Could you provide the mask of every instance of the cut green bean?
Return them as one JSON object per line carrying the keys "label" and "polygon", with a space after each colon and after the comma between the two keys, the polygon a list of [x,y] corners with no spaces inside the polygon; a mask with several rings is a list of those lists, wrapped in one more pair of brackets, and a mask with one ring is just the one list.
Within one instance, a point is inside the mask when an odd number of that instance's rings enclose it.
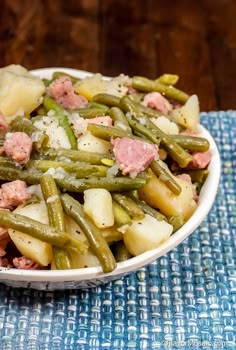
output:
{"label": "cut green bean", "polygon": [[84,213],[83,206],[71,196],[67,194],[62,194],[61,196],[62,204],[66,213],[70,216],[76,221],[83,231],[88,241],[90,246],[94,253],[96,255],[100,262],[104,272],[112,272],[116,267],[116,262],[114,257],[109,247],[100,230],[96,227],[88,216]]}
{"label": "cut green bean", "polygon": [[112,196],[113,200],[119,204],[128,214],[132,219],[136,220],[140,220],[144,218],[144,213],[136,203],[130,198],[122,194],[118,193],[113,193]]}
{"label": "cut green bean", "polygon": [[114,126],[123,130],[127,132],[128,134],[132,134],[132,130],[130,127],[126,117],[123,112],[119,107],[112,107],[109,113],[111,117],[114,122]]}
{"label": "cut green bean", "polygon": [[160,144],[161,138],[156,135],[149,129],[140,123],[134,120],[130,119],[128,119],[129,124],[133,130],[133,131],[136,135],[142,138],[144,138],[144,140],[147,140],[159,146]]}
{"label": "cut green bean", "polygon": [[174,74],[164,74],[162,75],[155,80],[156,81],[162,84],[167,85],[174,85],[178,82],[179,78],[179,76]]}
{"label": "cut green bean", "polygon": [[[65,231],[65,225],[64,214],[58,190],[55,181],[51,175],[46,174],[41,177],[40,182],[42,193],[47,206],[49,221],[50,225],[61,231]],[[57,269],[71,269],[72,267],[70,255],[68,250],[58,247],[53,247],[53,255],[54,263]]]}
{"label": "cut green bean", "polygon": [[92,124],[88,124],[87,129],[89,131],[95,136],[102,139],[109,141],[113,138],[117,138],[130,137],[130,135],[125,131],[115,127],[102,125],[94,124],[90,123]]}
{"label": "cut green bean", "polygon": [[183,148],[190,151],[199,152],[204,152],[210,149],[210,145],[209,141],[205,138],[195,136],[187,135],[171,135],[171,138]]}
{"label": "cut green bean", "polygon": [[177,231],[179,229],[184,225],[185,221],[182,215],[175,215],[168,217],[168,221],[173,227],[173,233]]}
{"label": "cut green bean", "polygon": [[94,96],[93,95],[92,101],[95,102],[100,103],[106,105],[110,107],[120,107],[120,98],[116,96],[109,94],[105,93],[101,93]]}
{"label": "cut green bean", "polygon": [[95,107],[84,107],[79,109],[69,110],[70,113],[78,113],[80,117],[86,119],[90,119],[94,118],[98,116],[103,116],[107,115],[108,111],[109,111],[109,107],[108,106],[106,110],[104,109],[103,109]]}
{"label": "cut green bean", "polygon": [[48,160],[30,160],[27,165],[27,167],[39,170],[45,173],[48,169],[52,168],[54,169],[61,168],[66,172],[71,173],[77,178],[82,178],[91,176],[95,176],[102,177],[107,175],[107,171],[108,167],[101,165],[93,165],[88,163],[82,162],[71,162]]}
{"label": "cut green bean", "polygon": [[184,103],[188,100],[189,96],[189,95],[182,91],[172,86],[160,83],[159,81],[151,80],[147,78],[139,76],[134,76],[132,79],[132,85],[135,89],[146,92],[159,92],[169,99],[171,99]]}
{"label": "cut green bean", "polygon": [[43,106],[49,111],[51,110],[55,112],[54,116],[58,119],[59,123],[60,126],[64,129],[66,133],[72,149],[77,149],[77,141],[72,129],[69,123],[68,118],[68,113],[54,100],[48,96],[45,96],[43,102]]}
{"label": "cut green bean", "polygon": [[74,249],[84,254],[87,250],[87,246],[83,243],[81,241],[77,240],[69,235],[68,233],[57,230],[56,228],[42,223],[22,215],[14,213],[4,209],[0,209],[0,225],[7,228],[11,228],[18,231],[31,235],[31,236],[48,243],[60,247],[69,247]]}
{"label": "cut green bean", "polygon": [[114,243],[112,246],[112,250],[116,261],[118,262],[122,262],[127,260],[131,258],[132,256],[128,251],[123,241],[121,241]]}
{"label": "cut green bean", "polygon": [[98,165],[101,164],[105,164],[105,160],[111,160],[113,155],[109,154],[103,154],[94,152],[90,152],[79,150],[75,150],[59,148],[60,149],[46,149],[42,150],[41,155],[41,157],[51,159],[55,159],[57,158],[58,160],[63,159],[67,159],[76,162],[76,161],[85,162],[92,164]]}
{"label": "cut green bean", "polygon": [[155,175],[163,182],[164,182],[169,189],[176,195],[178,195],[181,193],[181,189],[180,185],[176,182],[173,176],[170,172],[166,170],[161,160],[153,160],[150,165],[150,167]]}
{"label": "cut green bean", "polygon": [[49,221],[50,225],[54,226],[55,227],[59,230],[61,231],[65,231],[65,225],[64,214],[56,183],[55,182],[54,178],[49,174],[44,174],[40,179],[40,183],[43,196],[47,206]]}
{"label": "cut green bean", "polygon": [[121,208],[123,207],[115,201],[113,199],[112,203],[113,207],[114,219],[115,222],[118,227],[129,224],[133,223],[132,222],[131,218],[125,209]]}
{"label": "cut green bean", "polygon": [[138,176],[134,179],[127,177],[93,177],[84,179],[66,178],[59,178],[55,179],[58,186],[66,191],[73,192],[83,192],[88,189],[93,188],[102,188],[106,189],[111,192],[120,192],[129,191],[141,188],[147,183],[148,179],[141,176]]}

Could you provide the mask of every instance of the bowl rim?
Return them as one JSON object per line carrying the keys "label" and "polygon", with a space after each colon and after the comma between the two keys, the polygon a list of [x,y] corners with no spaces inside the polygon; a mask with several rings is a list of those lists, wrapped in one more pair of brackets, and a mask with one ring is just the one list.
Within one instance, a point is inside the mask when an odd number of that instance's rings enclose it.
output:
{"label": "bowl rim", "polygon": [[[220,180],[221,172],[221,161],[219,152],[215,141],[207,129],[199,124],[197,130],[200,136],[207,138],[210,144],[210,149],[212,157],[208,168],[209,174],[202,188],[196,210],[188,221],[165,242],[161,244],[158,248],[143,253],[126,261],[117,263],[116,269],[109,273],[104,273],[100,266],[94,267],[66,270],[25,270],[0,267],[0,283],[2,279],[7,280],[29,281],[46,282],[46,281],[55,282],[81,281],[106,278],[110,276],[117,276],[133,272],[143,267],[164,255],[184,241],[205,219],[213,205],[217,192]],[[44,68],[31,71],[31,73],[44,78],[49,78],[54,71],[63,71],[69,74],[75,75],[82,78],[96,74],[90,72],[71,68],[56,67],[52,68]],[[108,79],[109,77],[104,77]]]}

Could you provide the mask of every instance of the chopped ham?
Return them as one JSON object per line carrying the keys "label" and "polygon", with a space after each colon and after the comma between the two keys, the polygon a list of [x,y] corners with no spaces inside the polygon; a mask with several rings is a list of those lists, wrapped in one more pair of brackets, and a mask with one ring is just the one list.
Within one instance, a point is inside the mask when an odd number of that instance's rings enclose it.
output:
{"label": "chopped ham", "polygon": [[143,101],[143,104],[146,106],[157,110],[165,115],[171,110],[171,105],[166,98],[163,97],[160,93],[156,92],[152,92],[147,94],[146,94]]}
{"label": "chopped ham", "polygon": [[17,257],[13,259],[13,263],[14,267],[19,268],[17,269],[34,270],[39,269],[40,267],[37,263],[28,258],[24,257],[26,256],[20,256],[22,257]]}
{"label": "chopped ham", "polygon": [[67,77],[65,76],[61,76],[49,85],[48,91],[49,95],[54,98],[57,102],[65,108],[68,109],[72,109],[84,107],[86,106],[88,102],[86,98],[75,93],[73,87],[71,80]]}
{"label": "chopped ham", "polygon": [[15,207],[24,202],[32,196],[27,192],[27,186],[25,182],[20,180],[16,180],[11,182],[3,184],[0,189],[0,208],[11,209],[13,208],[11,207]]}
{"label": "chopped ham", "polygon": [[3,146],[5,153],[15,161],[16,165],[22,165],[26,164],[29,160],[32,149],[32,141],[31,139],[26,133],[22,132],[17,132],[13,133],[9,133],[6,135],[6,139]]}
{"label": "chopped ham", "polygon": [[158,150],[156,145],[150,144],[145,142],[124,137],[125,138],[117,138],[112,141],[113,146],[113,150],[116,160],[123,175],[128,175],[128,174],[132,177],[134,177],[141,172],[146,169],[151,162],[154,158],[158,157]]}
{"label": "chopped ham", "polygon": [[0,133],[2,134],[6,134],[8,130],[8,124],[5,117],[4,116],[0,111]]}
{"label": "chopped ham", "polygon": [[204,169],[207,167],[210,162],[211,158],[211,152],[209,151],[205,151],[207,152],[196,152],[192,153],[193,159],[188,165],[186,168],[187,169]]}

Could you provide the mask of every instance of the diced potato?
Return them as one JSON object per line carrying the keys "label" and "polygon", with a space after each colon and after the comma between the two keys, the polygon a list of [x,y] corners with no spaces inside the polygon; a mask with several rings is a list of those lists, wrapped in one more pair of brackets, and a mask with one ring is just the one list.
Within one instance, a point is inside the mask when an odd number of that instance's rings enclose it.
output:
{"label": "diced potato", "polygon": [[101,74],[97,73],[99,74],[94,74],[93,76],[85,78],[77,83],[76,83],[74,87],[76,92],[81,95],[85,97],[89,100],[91,100],[93,96],[99,93],[103,93],[106,92],[106,87],[104,81],[102,78]]}
{"label": "diced potato", "polygon": [[140,198],[147,202],[147,203],[155,208],[159,209],[165,215],[170,216],[179,214],[183,216],[186,221],[192,215],[196,208],[196,203],[193,198],[193,192],[191,184],[176,177],[175,178],[176,182],[181,186],[181,193],[178,195],[173,194],[163,182],[153,174],[151,180],[141,189],[139,191]]}
{"label": "diced potato", "polygon": [[52,259],[52,246],[49,244],[33,237],[29,235],[15,230],[9,229],[9,233],[10,237],[16,246],[20,253],[26,257],[31,259],[37,263],[42,266],[47,266],[51,263]]}
{"label": "diced potato", "polygon": [[94,95],[101,93],[108,93],[116,96],[121,97],[125,95],[128,89],[125,85],[130,81],[129,77],[122,74],[118,76],[108,80],[103,79],[102,74],[98,73],[77,82],[74,87],[75,91],[79,94],[85,97],[89,100],[91,100]]}
{"label": "diced potato", "polygon": [[17,115],[29,114],[36,108],[40,105],[40,99],[45,91],[45,87],[41,79],[29,73],[24,67],[17,65],[11,65],[0,69],[0,110],[9,121],[10,122]]}
{"label": "diced potato", "polygon": [[153,217],[147,214],[146,214],[144,218],[140,220],[133,220],[133,223],[128,227],[123,236],[123,239],[126,247],[131,255],[136,256],[145,252],[156,248],[160,246],[160,244],[167,240],[170,236],[173,230],[173,227],[165,221],[158,221]]}
{"label": "diced potato", "polygon": [[195,131],[199,122],[200,109],[199,104],[199,100],[197,95],[191,95],[183,107],[179,107],[174,109],[170,112],[170,117],[177,123],[185,128]]}
{"label": "diced potato", "polygon": [[71,256],[72,268],[84,268],[91,267],[100,266],[100,263],[97,257],[90,251],[84,254],[78,254],[77,252],[73,251],[71,251]]}
{"label": "diced potato", "polygon": [[169,135],[178,134],[179,134],[179,129],[178,125],[174,122],[169,120],[168,118],[164,116],[161,116],[157,118],[151,118],[151,121],[159,128],[164,132]]}
{"label": "diced potato", "polygon": [[34,125],[37,129],[46,134],[49,138],[47,146],[54,149],[61,148],[69,149],[72,148],[65,130],[62,126],[59,125],[59,122],[57,118],[53,116],[49,115],[48,116],[44,116],[35,122]]}
{"label": "diced potato", "polygon": [[49,222],[47,208],[45,203],[43,199],[42,201],[36,203],[32,203],[28,205],[21,205],[17,207],[13,212],[30,218],[40,222],[44,224],[48,224]]}
{"label": "diced potato", "polygon": [[96,150],[97,153],[106,154],[111,150],[111,143],[107,141],[101,139],[94,136],[89,132],[86,133],[86,134],[78,138],[77,145],[79,150],[90,152],[94,152]]}
{"label": "diced potato", "polygon": [[75,238],[80,241],[86,244],[88,244],[87,238],[86,237],[84,233],[80,227],[75,221],[73,218],[67,215],[65,215],[65,221],[66,231],[70,234]]}
{"label": "diced potato", "polygon": [[89,189],[84,191],[84,210],[86,214],[90,217],[98,228],[104,228],[109,227],[114,225],[114,215],[113,211],[112,198],[110,193],[106,189],[98,188]]}
{"label": "diced potato", "polygon": [[[27,234],[11,229],[9,229],[9,234],[12,240],[21,254],[28,258],[29,258],[36,262],[42,266],[46,266],[51,263],[52,259],[52,249],[51,245]],[[34,203],[24,206],[19,206],[13,211],[18,214],[23,215],[30,218],[45,224],[49,223],[46,205],[44,201],[38,203]]]}

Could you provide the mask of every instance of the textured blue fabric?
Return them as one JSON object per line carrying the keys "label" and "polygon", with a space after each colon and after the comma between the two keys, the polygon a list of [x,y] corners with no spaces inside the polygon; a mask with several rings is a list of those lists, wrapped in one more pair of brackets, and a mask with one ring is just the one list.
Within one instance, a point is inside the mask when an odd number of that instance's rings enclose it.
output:
{"label": "textured blue fabric", "polygon": [[236,111],[202,113],[201,122],[211,133],[217,142],[222,160],[222,175],[220,185],[215,203],[207,218],[193,234],[175,249],[146,267],[136,272],[103,286],[85,290],[75,290],[59,292],[46,292],[23,289],[16,289],[0,284],[0,350],[66,350],[151,349],[236,349],[236,176]]}

